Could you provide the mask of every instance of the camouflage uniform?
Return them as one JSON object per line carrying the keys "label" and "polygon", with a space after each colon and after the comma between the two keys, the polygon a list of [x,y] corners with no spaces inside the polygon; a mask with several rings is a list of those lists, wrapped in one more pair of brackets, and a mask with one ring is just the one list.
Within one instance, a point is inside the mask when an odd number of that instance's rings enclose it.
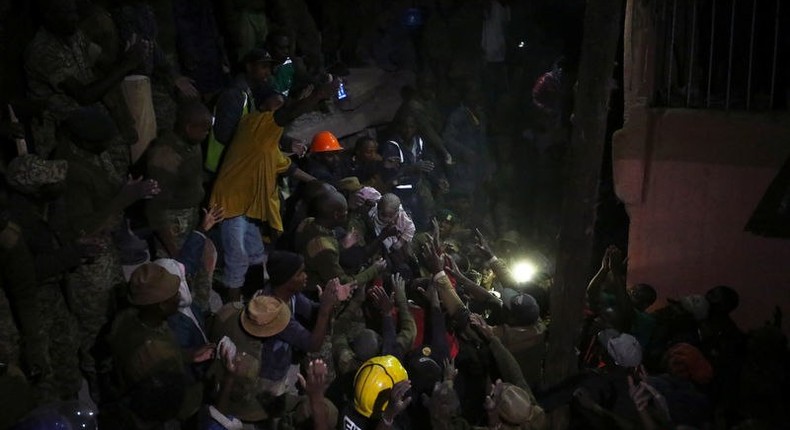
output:
{"label": "camouflage uniform", "polygon": [[197,412],[202,402],[202,384],[193,380],[187,367],[188,355],[179,345],[173,333],[164,321],[157,327],[151,327],[140,321],[137,308],[130,308],[120,313],[114,321],[108,339],[112,352],[117,372],[124,390],[133,390],[157,376],[166,375],[177,376],[178,383],[183,385],[185,392],[178,410],[173,413],[179,419],[186,419]]}
{"label": "camouflage uniform", "polygon": [[[166,209],[162,215],[164,223],[169,226],[170,230],[176,238],[176,246],[180,249],[183,245],[187,237],[192,231],[196,229],[200,220],[198,207],[193,208],[175,209]],[[171,258],[161,243],[157,240],[156,244],[157,258]]]}
{"label": "camouflage uniform", "polygon": [[[44,113],[42,123],[33,128],[37,153],[47,159],[56,146],[56,131],[59,123],[67,118],[69,114],[81,107],[77,101],[65,93],[60,86],[69,79],[75,79],[82,84],[88,84],[96,80],[93,70],[94,62],[91,52],[91,43],[80,30],[64,41],[42,27],[28,46],[25,66],[31,98],[47,100],[47,109]],[[129,127],[133,125],[127,108],[117,87],[104,96],[103,104],[97,104],[117,121],[123,118],[119,126]],[[129,164],[129,148],[120,136],[113,141],[109,151],[116,170],[125,174]]]}
{"label": "camouflage uniform", "polygon": [[[379,275],[376,267],[370,267],[353,276],[346,274],[340,263],[340,246],[332,231],[325,228],[316,223],[314,218],[307,218],[297,228],[295,244],[305,262],[305,271],[308,276],[308,287],[314,287],[318,285],[323,286],[332,279],[337,278],[344,284],[354,281],[359,285],[360,290],[364,290],[364,286],[369,283]],[[332,341],[332,334],[328,333],[319,352],[308,354],[308,359],[321,358],[329,365],[328,381],[335,378]],[[344,315],[347,310],[339,314],[335,314],[335,318]]]}
{"label": "camouflage uniform", "polygon": [[242,62],[245,56],[254,48],[263,46],[269,29],[265,12],[266,6],[265,0],[229,0],[223,2],[222,16],[229,36],[227,44],[233,61]]}
{"label": "camouflage uniform", "polygon": [[[225,335],[236,345],[237,355],[244,354],[246,360],[251,360],[246,368],[251,370],[248,374],[237,377],[229,397],[228,408],[224,413],[234,416],[246,422],[256,422],[264,420],[270,416],[258,399],[257,395],[263,392],[258,381],[258,374],[260,367],[260,357],[262,349],[261,339],[249,335],[242,329],[239,321],[244,305],[238,301],[224,305],[217,313],[209,332],[209,340],[217,344]],[[225,377],[227,371],[221,361],[217,360],[212,366],[207,377],[217,386]]]}
{"label": "camouflage uniform", "polygon": [[[231,415],[247,423],[256,423],[279,417],[281,421],[277,428],[286,429],[296,423],[305,422],[305,396],[297,396],[287,393],[276,399],[266,392],[272,385],[259,376],[262,350],[262,339],[251,336],[242,329],[239,320],[245,305],[239,302],[225,304],[217,313],[209,332],[209,341],[217,343],[226,335],[237,347],[237,357],[242,356],[246,362],[243,367],[250,373],[235,376],[234,384],[229,395],[227,410],[221,411],[227,415]],[[215,360],[208,374],[210,386],[219,386],[226,377],[227,371],[221,360]],[[337,411],[328,399],[324,399],[329,409],[329,423],[335,422],[337,416]],[[308,356],[326,357],[332,354],[313,353]],[[327,362],[328,370],[332,376],[331,362]]]}
{"label": "camouflage uniform", "polygon": [[[367,327],[363,307],[366,299],[365,289],[359,288],[342,314],[338,316],[333,326],[332,347],[332,353],[338,372],[342,375],[355,371],[361,363],[356,360],[350,344]],[[408,301],[404,290],[399,290],[394,300],[398,310],[398,318],[396,340],[398,346],[403,353],[411,350],[417,333],[416,323],[410,310]]]}
{"label": "camouflage uniform", "polygon": [[312,71],[320,69],[323,63],[321,52],[321,35],[313,18],[304,0],[274,0],[270,3],[272,13],[270,17],[272,21],[282,28],[288,29],[291,33],[291,40],[296,43],[297,54],[303,57],[308,68]]}
{"label": "camouflage uniform", "polygon": [[[170,38],[166,32],[160,37],[159,21],[153,9],[153,5],[146,2],[128,2],[112,11],[122,43],[128,43],[135,39],[145,41],[150,44],[150,54],[139,68],[133,73],[151,77],[151,93],[156,119],[157,128],[168,130],[172,129],[175,123],[177,107],[174,90],[174,79],[179,76],[174,60],[174,53],[168,49]],[[157,3],[166,3],[171,6],[160,11],[172,15],[172,2],[153,2]]]}
{"label": "camouflage uniform", "polygon": [[80,108],[79,103],[63,91],[59,86],[72,77],[82,84],[88,84],[96,79],[92,70],[93,62],[90,56],[90,42],[82,32],[78,31],[66,40],[62,40],[42,27],[27,48],[26,69],[31,98],[47,100],[47,106],[52,119],[59,121],[65,119],[70,112]]}
{"label": "camouflage uniform", "polygon": [[202,183],[202,152],[200,146],[186,143],[173,132],[165,131],[152,143],[147,157],[148,177],[158,182],[162,192],[146,203],[148,220],[153,229],[169,228],[176,238],[179,249],[189,233],[197,227],[199,220],[198,209],[205,195]]}
{"label": "camouflage uniform", "polygon": [[[79,321],[80,341],[80,365],[83,371],[91,372],[109,370],[103,367],[99,370],[93,355],[93,348],[101,330],[115,312],[117,295],[125,285],[119,254],[112,235],[121,229],[122,221],[122,213],[112,214],[111,220],[103,224],[104,228],[92,236],[107,247],[90,262],[81,265],[68,276],[68,291],[71,308]],[[71,143],[67,157],[69,168],[66,181],[68,186],[65,193],[66,211],[71,238],[81,237],[98,228],[103,220],[103,216],[100,212],[118,195],[122,185],[121,178],[114,169],[107,153],[97,156],[80,149]]]}
{"label": "camouflage uniform", "polygon": [[535,385],[540,384],[542,376],[542,361],[545,354],[546,325],[540,320],[531,326],[523,327],[513,327],[506,325],[497,326],[493,327],[495,335],[506,349],[515,357],[520,368],[528,384]]}
{"label": "camouflage uniform", "polygon": [[[0,374],[0,402],[3,406],[0,410],[0,428],[6,429],[10,428],[28,413],[34,406],[33,393],[22,371],[16,366],[12,364],[7,366],[6,370]],[[0,357],[0,362],[3,362],[4,358]]]}
{"label": "camouflage uniform", "polygon": [[39,285],[38,298],[40,305],[41,336],[47,339],[45,354],[47,361],[47,366],[39,387],[43,401],[73,396],[79,391],[82,381],[82,376],[79,370],[77,324],[74,315],[69,312],[61,287],[60,275],[57,280],[50,280],[45,285]]}
{"label": "camouflage uniform", "polygon": [[[198,225],[200,221],[199,207],[205,195],[202,183],[203,165],[201,146],[187,143],[170,131],[164,131],[152,144],[148,151],[148,177],[158,182],[162,192],[145,204],[149,223],[156,231],[167,227],[175,238],[177,248],[181,249],[187,237]],[[211,281],[202,266],[190,281],[195,302],[203,309],[208,309],[208,300]],[[177,258],[169,255],[161,242],[156,241],[157,257]]]}
{"label": "camouflage uniform", "polygon": [[[197,228],[200,221],[199,210],[196,206],[195,208],[179,209],[174,209],[166,210],[164,214],[165,220],[171,227],[171,231],[177,239],[176,245],[180,250],[189,234]],[[188,278],[188,283],[190,287],[193,298],[193,302],[203,310],[209,310],[209,297],[212,286],[212,281],[211,277],[208,273],[205,264],[201,264],[196,269],[195,273]],[[158,256],[162,258],[170,258],[164,248],[159,241],[156,241],[156,251]]]}
{"label": "camouflage uniform", "polygon": [[[489,340],[488,347],[502,381],[507,384],[517,386],[525,392],[527,398],[514,398],[504,391],[498,400],[495,411],[502,417],[503,413],[508,412],[506,416],[517,415],[511,411],[516,407],[529,411],[526,418],[517,426],[502,422],[500,428],[504,430],[542,430],[548,428],[545,413],[536,400],[530,387],[526,382],[513,355],[506,349],[498,339],[495,337]],[[461,409],[463,405],[450,381],[443,381],[433,392],[430,399],[429,406],[433,427],[437,429],[478,430],[483,430],[487,428],[474,426],[467,422]]]}
{"label": "camouflage uniform", "polygon": [[295,244],[305,261],[305,270],[308,276],[308,286],[325,285],[330,279],[339,278],[342,283],[356,281],[361,288],[374,279],[378,274],[374,267],[370,267],[353,276],[346,274],[339,263],[340,246],[332,231],[321,226],[315,222],[315,218],[306,218],[297,229]]}
{"label": "camouflage uniform", "polygon": [[7,293],[3,290],[3,294],[0,294],[0,350],[4,356],[0,360],[2,363],[20,363],[20,350],[19,346],[20,338],[18,329],[13,318],[11,303],[7,297]]}
{"label": "camouflage uniform", "polygon": [[79,265],[81,261],[79,249],[73,244],[65,244],[59,240],[52,225],[59,220],[55,215],[62,211],[57,208],[57,201],[48,203],[43,213],[31,196],[35,195],[43,185],[62,183],[66,178],[67,162],[62,160],[45,161],[36,156],[28,154],[15,158],[8,166],[7,179],[10,186],[26,196],[14,193],[10,197],[12,218],[21,227],[25,241],[34,258],[37,281],[36,295],[39,304],[40,338],[45,340],[43,352],[47,360],[39,387],[43,401],[55,400],[72,396],[79,390],[81,380],[77,360],[76,321],[67,308],[61,287],[67,271]]}
{"label": "camouflage uniform", "polygon": [[[8,220],[8,214],[4,213],[0,215],[0,286],[6,294],[0,294],[0,348],[5,350],[10,363],[19,363],[23,358],[29,368],[44,369],[46,361],[43,352],[44,341],[41,337],[41,325],[39,319],[39,304],[36,297],[34,260],[23,239],[20,227]],[[12,315],[15,315],[19,325],[18,330]],[[20,349],[20,337],[22,342]]]}

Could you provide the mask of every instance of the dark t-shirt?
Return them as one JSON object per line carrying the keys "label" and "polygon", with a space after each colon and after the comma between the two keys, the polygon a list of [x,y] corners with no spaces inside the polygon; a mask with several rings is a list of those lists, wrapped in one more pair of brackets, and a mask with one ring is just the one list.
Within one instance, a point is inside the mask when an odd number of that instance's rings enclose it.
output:
{"label": "dark t-shirt", "polygon": [[[380,420],[367,418],[358,413],[354,408],[352,404],[345,407],[341,418],[338,422],[338,430],[374,430],[377,426]],[[413,428],[408,419],[408,414],[402,413],[396,417],[391,428],[394,430],[403,429],[408,429]]]}
{"label": "dark t-shirt", "polygon": [[340,427],[339,430],[366,430],[374,428],[372,420],[361,415],[352,407],[346,407],[343,414],[342,419],[339,423]]}
{"label": "dark t-shirt", "polygon": [[305,352],[309,349],[311,333],[298,319],[308,321],[312,318],[313,312],[318,305],[300,293],[291,298],[291,320],[285,329],[280,333],[263,341],[262,346],[260,376],[271,381],[278,381],[285,377],[293,360],[294,349]]}

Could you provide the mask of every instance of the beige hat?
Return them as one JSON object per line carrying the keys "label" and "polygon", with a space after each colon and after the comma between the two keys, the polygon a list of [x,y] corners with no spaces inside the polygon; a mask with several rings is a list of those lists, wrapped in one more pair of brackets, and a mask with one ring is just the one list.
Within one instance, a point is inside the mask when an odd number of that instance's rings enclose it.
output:
{"label": "beige hat", "polygon": [[363,187],[358,178],[359,177],[347,177],[338,181],[336,185],[339,190],[350,192],[354,193],[362,189]]}
{"label": "beige hat", "polygon": [[291,312],[288,306],[276,297],[262,295],[253,298],[242,312],[240,317],[242,326],[245,331],[251,335],[257,337],[270,337],[279,333],[284,330],[290,321],[291,317]]}
{"label": "beige hat", "polygon": [[496,410],[501,420],[510,425],[518,425],[526,423],[529,419],[531,414],[531,410],[534,405],[530,396],[527,392],[518,386],[505,383],[497,403]]}
{"label": "beige hat", "polygon": [[180,278],[170,273],[165,268],[150,262],[142,265],[135,270],[131,275],[129,288],[128,299],[131,304],[141,306],[160,303],[176,295],[179,290]]}

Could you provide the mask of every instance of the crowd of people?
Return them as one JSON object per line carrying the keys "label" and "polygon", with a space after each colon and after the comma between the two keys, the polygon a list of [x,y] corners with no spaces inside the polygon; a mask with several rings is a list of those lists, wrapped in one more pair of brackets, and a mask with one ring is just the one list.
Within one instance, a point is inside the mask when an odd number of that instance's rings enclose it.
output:
{"label": "crowd of people", "polygon": [[[495,212],[494,181],[516,175],[506,137],[513,133],[532,143],[541,170],[562,159],[566,59],[553,57],[525,93],[530,105],[529,130],[500,118],[516,73],[509,67],[511,7],[507,1],[439,1],[422,8],[373,2],[325,1],[320,9],[301,0],[239,1],[144,1],[39,0],[34,4],[39,26],[25,26],[27,5],[3,6],[3,56],[20,60],[4,71],[0,214],[0,428],[202,429],[311,428],[370,429],[549,428],[548,414],[570,405],[570,428],[784,428],[787,418],[787,347],[778,310],[770,324],[745,336],[728,315],[739,305],[735,289],[717,286],[703,296],[687,296],[655,311],[656,291],[645,283],[626,288],[623,255],[611,246],[587,291],[587,313],[579,342],[579,374],[553,387],[543,385],[543,363],[550,321],[551,264],[540,262],[530,280],[515,277],[510,268],[529,251]],[[406,64],[413,50],[416,75],[391,123],[342,140],[328,129],[306,142],[289,137],[289,124],[307,112],[331,113],[345,79],[353,79],[353,67],[366,63],[386,69]],[[447,58],[454,48],[469,55]]]}

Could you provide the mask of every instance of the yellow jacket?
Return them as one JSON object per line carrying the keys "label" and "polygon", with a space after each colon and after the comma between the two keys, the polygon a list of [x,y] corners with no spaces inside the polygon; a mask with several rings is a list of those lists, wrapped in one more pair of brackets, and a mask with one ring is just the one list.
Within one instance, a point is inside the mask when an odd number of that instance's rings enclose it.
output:
{"label": "yellow jacket", "polygon": [[252,219],[268,223],[269,227],[279,232],[283,231],[277,182],[278,175],[288,172],[292,161],[279,150],[279,142],[284,129],[275,123],[272,112],[255,112],[242,117],[235,135],[226,152],[225,158],[221,166],[210,200],[211,204],[224,207],[226,219],[244,215]]}

